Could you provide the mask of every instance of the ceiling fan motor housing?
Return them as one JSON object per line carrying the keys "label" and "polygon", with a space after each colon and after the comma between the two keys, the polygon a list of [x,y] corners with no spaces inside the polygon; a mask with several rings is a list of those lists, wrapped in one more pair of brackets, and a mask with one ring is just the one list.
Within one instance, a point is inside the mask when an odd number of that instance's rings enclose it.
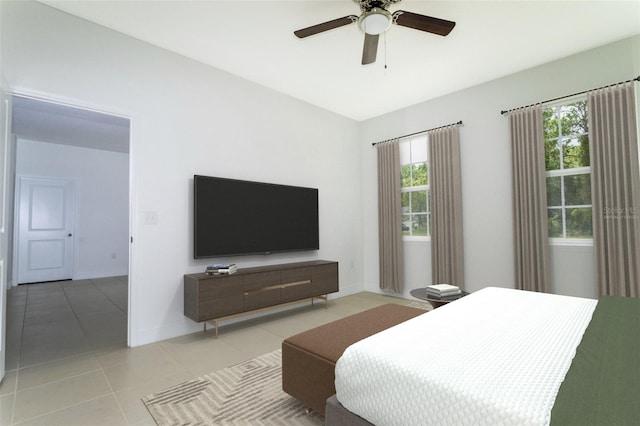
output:
{"label": "ceiling fan motor housing", "polygon": [[390,28],[393,19],[391,13],[386,10],[378,8],[374,8],[369,11],[363,12],[358,19],[358,24],[361,30],[367,34],[376,35],[383,33]]}

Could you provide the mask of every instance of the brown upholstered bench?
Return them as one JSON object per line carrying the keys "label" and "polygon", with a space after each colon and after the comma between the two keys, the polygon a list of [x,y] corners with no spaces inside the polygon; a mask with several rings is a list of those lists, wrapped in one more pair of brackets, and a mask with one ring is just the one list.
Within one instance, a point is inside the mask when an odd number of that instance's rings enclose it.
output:
{"label": "brown upholstered bench", "polygon": [[326,400],[335,393],[334,378],[334,371],[337,360],[350,345],[372,335],[417,316],[425,313],[425,310],[396,304],[386,304],[341,319],[315,328],[288,338],[282,342],[282,382],[283,390],[315,411],[324,416]]}

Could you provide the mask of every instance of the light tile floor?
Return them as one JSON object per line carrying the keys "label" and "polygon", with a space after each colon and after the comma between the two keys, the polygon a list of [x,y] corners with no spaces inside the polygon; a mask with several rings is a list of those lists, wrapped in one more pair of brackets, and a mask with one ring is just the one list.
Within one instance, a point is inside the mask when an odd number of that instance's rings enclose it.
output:
{"label": "light tile floor", "polygon": [[220,337],[215,339],[213,329],[134,348],[126,348],[127,277],[97,279],[25,285],[9,290],[8,297],[6,376],[0,385],[0,425],[80,425],[84,426],[155,425],[141,401],[144,396],[195,377],[221,369],[279,348],[284,338],[319,325],[386,303],[409,304],[408,300],[366,292],[330,300],[326,310],[323,303],[306,304],[291,310],[224,326],[220,330]]}

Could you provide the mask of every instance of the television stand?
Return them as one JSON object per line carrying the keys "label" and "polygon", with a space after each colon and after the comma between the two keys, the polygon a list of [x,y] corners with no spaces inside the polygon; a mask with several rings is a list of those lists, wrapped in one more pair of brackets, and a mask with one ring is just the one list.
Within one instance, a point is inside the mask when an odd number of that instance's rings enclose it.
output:
{"label": "television stand", "polygon": [[319,260],[313,261],[282,264],[240,269],[232,275],[209,275],[202,273],[184,275],[184,315],[196,322],[202,322],[206,333],[207,322],[215,326],[216,338],[219,334],[219,322],[247,315],[309,301],[313,304],[315,299],[324,300],[326,306],[328,294],[339,291],[338,274],[338,262]]}

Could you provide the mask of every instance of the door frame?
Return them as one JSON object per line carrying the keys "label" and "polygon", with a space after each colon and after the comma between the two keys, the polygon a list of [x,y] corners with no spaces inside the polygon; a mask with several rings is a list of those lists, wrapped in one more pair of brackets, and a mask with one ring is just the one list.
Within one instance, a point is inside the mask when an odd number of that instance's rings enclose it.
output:
{"label": "door frame", "polygon": [[[43,102],[47,102],[65,106],[123,118],[129,120],[129,195],[128,199],[129,205],[129,236],[128,265],[128,295],[127,318],[127,346],[131,347],[135,339],[134,331],[135,319],[132,308],[138,300],[134,291],[134,282],[133,278],[134,274],[133,260],[135,255],[134,251],[135,247],[133,243],[134,239],[135,223],[134,219],[135,215],[134,192],[135,173],[133,165],[134,129],[134,115],[131,111],[123,109],[110,105],[91,103],[86,101],[54,94],[37,91],[31,89],[20,87],[15,87],[11,88],[7,88],[7,92],[11,96],[27,98]],[[15,265],[13,265],[12,277],[15,273]],[[16,281],[12,279],[12,285],[17,286]],[[11,154],[15,157],[15,151]],[[15,173],[15,169],[11,171]]]}
{"label": "door frame", "polygon": [[6,360],[7,308],[7,300],[9,285],[8,266],[11,260],[10,251],[10,242],[11,236],[9,232],[11,219],[8,215],[12,210],[8,204],[9,198],[7,194],[8,190],[11,186],[9,182],[12,172],[12,162],[8,160],[15,155],[12,145],[13,137],[11,130],[12,99],[11,95],[3,86],[4,81],[0,81],[0,112],[2,116],[0,120],[4,120],[4,126],[0,123],[1,132],[0,137],[0,159],[1,163],[0,168],[0,225],[0,383],[4,379],[6,371],[5,364]]}

